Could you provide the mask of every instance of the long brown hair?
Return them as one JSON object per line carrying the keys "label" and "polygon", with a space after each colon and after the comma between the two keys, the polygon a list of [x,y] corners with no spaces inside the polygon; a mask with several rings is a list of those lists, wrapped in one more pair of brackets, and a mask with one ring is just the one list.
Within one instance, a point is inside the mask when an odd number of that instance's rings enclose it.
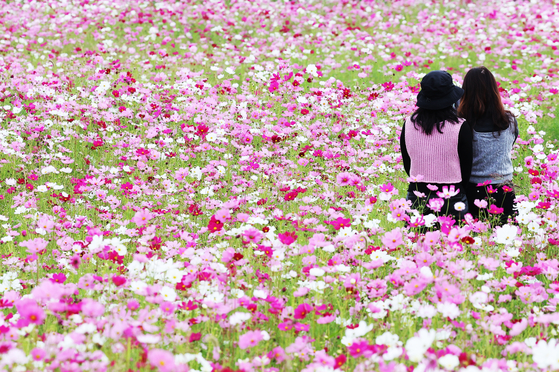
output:
{"label": "long brown hair", "polygon": [[507,129],[511,125],[512,113],[504,109],[496,81],[492,73],[486,67],[480,66],[469,70],[465,76],[462,87],[464,90],[464,94],[460,102],[458,109],[458,115],[466,120],[473,130],[475,129],[476,123],[482,116],[489,117],[500,131]]}

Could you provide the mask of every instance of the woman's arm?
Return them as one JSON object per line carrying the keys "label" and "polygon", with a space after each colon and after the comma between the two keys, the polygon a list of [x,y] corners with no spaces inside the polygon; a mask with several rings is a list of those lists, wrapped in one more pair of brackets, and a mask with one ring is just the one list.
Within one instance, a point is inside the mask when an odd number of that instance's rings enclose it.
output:
{"label": "woman's arm", "polygon": [[403,162],[404,168],[408,176],[410,176],[411,160],[409,155],[407,149],[405,141],[405,121],[401,131],[400,141],[400,145]]}
{"label": "woman's arm", "polygon": [[472,131],[468,123],[464,122],[461,128],[459,133],[458,144],[458,153],[460,161],[461,172],[462,178],[462,182],[464,186],[468,183],[471,175],[473,158],[473,153],[472,146],[473,138]]}

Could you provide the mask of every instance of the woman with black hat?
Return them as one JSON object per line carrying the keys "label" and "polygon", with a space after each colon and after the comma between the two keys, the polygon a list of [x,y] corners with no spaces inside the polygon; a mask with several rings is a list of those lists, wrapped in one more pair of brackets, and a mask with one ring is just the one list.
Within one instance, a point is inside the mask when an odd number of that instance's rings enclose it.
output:
{"label": "woman with black hat", "polygon": [[412,201],[412,208],[427,206],[424,215],[431,212],[452,216],[458,223],[470,209],[464,187],[469,180],[472,166],[472,132],[464,120],[458,117],[455,106],[464,93],[463,89],[454,85],[450,74],[445,71],[433,71],[424,76],[421,82],[421,89],[417,97],[417,110],[405,121],[401,134],[400,142],[403,161],[406,172],[412,181],[408,189],[407,199]]}

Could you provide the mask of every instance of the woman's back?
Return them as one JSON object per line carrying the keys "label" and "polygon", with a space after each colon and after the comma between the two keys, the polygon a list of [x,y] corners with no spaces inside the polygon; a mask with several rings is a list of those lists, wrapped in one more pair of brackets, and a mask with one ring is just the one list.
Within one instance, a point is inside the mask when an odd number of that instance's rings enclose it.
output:
{"label": "woman's back", "polygon": [[447,123],[441,128],[442,133],[434,129],[430,135],[426,134],[408,118],[405,124],[405,145],[410,158],[410,174],[413,178],[419,175],[423,176],[422,182],[427,183],[453,184],[462,182],[462,178],[459,154],[458,153],[459,135],[462,128],[463,119],[456,123]]}
{"label": "woman's back", "polygon": [[473,154],[472,171],[470,179],[470,183],[482,183],[490,180],[492,184],[498,184],[512,180],[513,172],[513,167],[511,157],[511,151],[518,135],[516,119],[511,116],[511,124],[507,129],[501,130],[494,125],[490,117],[486,116],[476,120],[476,125],[473,130]]}

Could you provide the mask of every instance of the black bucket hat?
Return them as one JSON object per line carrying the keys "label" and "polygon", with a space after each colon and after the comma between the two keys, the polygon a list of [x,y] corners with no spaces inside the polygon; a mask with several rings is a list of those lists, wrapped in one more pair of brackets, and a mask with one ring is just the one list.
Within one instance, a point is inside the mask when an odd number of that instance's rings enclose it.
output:
{"label": "black bucket hat", "polygon": [[446,108],[457,102],[462,97],[464,93],[463,89],[453,84],[452,76],[448,72],[439,70],[430,72],[421,79],[421,89],[417,96],[417,106],[424,109],[434,110],[438,110]]}

